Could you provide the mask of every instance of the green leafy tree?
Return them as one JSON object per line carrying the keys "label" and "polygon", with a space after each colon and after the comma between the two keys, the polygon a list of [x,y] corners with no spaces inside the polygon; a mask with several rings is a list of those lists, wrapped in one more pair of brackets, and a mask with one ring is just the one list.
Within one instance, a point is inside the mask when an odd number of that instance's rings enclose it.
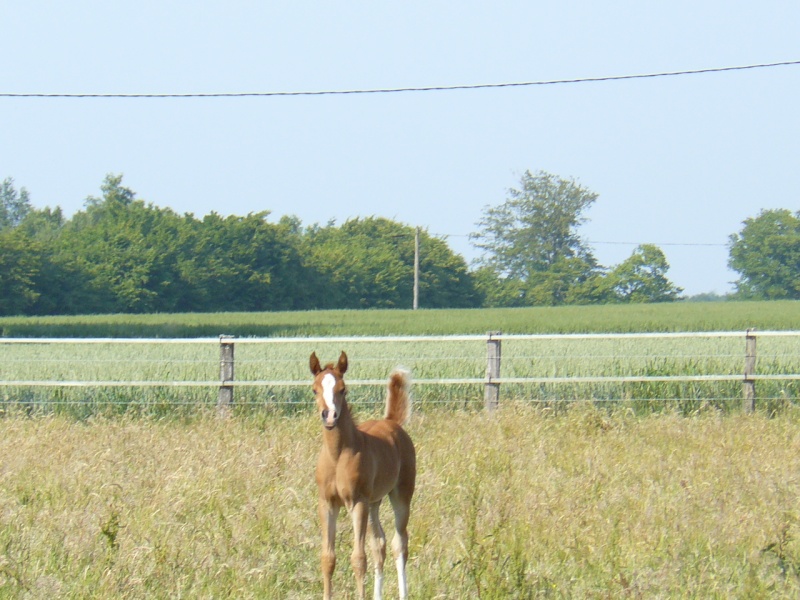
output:
{"label": "green leafy tree", "polygon": [[84,306],[73,306],[75,312],[131,312],[136,313],[174,310],[176,306],[172,287],[179,280],[175,245],[181,238],[181,219],[171,211],[163,210],[135,199],[135,193],[121,185],[121,176],[108,175],[102,186],[103,198],[88,197],[85,211],[76,214],[66,226],[61,237],[62,251],[71,253],[75,258],[75,265],[84,275],[87,288],[82,291]]}
{"label": "green leafy tree", "polygon": [[[471,236],[474,246],[485,253],[477,262],[480,269],[487,269],[497,275],[493,283],[487,271],[483,270],[479,279],[481,290],[486,298],[509,298],[513,303],[555,305],[570,302],[583,302],[594,301],[600,287],[596,284],[602,272],[590,249],[577,233],[577,228],[587,220],[582,214],[597,200],[597,195],[572,180],[563,179],[543,171],[534,175],[527,171],[521,178],[520,189],[510,189],[508,198],[502,205],[485,208],[483,217],[477,224],[480,230]],[[503,291],[498,295],[492,290],[492,286],[499,286]]]}
{"label": "green leafy tree", "polygon": [[393,239],[388,236],[399,233],[388,221],[370,218],[365,220],[357,219],[345,222],[341,227],[329,226],[311,234],[307,260],[319,276],[318,299],[320,308],[393,308],[410,306],[412,296],[412,262],[407,258],[403,259],[398,247],[402,238]]}
{"label": "green leafy tree", "polygon": [[670,282],[666,275],[669,265],[664,254],[657,246],[650,244],[644,244],[637,247],[630,257],[614,268],[608,276],[608,284],[613,291],[618,301],[629,303],[668,302],[678,300],[683,290]]}
{"label": "green leafy tree", "polygon": [[66,221],[60,207],[53,209],[47,207],[43,209],[31,209],[20,223],[18,228],[30,237],[42,241],[55,239],[59,236]]}
{"label": "green leafy tree", "polygon": [[774,210],[762,210],[757,217],[745,219],[741,232],[730,235],[729,266],[741,275],[736,284],[738,297],[746,299],[800,299],[800,211],[793,213],[785,208]]}
{"label": "green leafy tree", "polygon": [[233,216],[223,217],[215,213],[205,216],[203,220],[192,224],[192,235],[195,240],[192,253],[181,265],[182,276],[194,293],[194,303],[185,309],[202,311],[288,310],[307,308],[309,293],[307,269],[299,253],[300,238],[295,220],[285,219],[276,225],[267,222],[268,210],[243,217]]}
{"label": "green leafy tree", "polygon": [[526,297],[524,281],[500,276],[491,267],[484,265],[472,271],[472,276],[483,307],[491,308],[498,307],[523,307],[529,303]]}
{"label": "green leafy tree", "polygon": [[42,250],[40,244],[34,241],[20,225],[32,211],[29,195],[25,187],[17,191],[12,178],[6,178],[0,185],[0,315],[25,314],[30,312],[40,296],[36,288],[37,279],[40,273],[42,260]]}
{"label": "green leafy tree", "polygon": [[26,189],[22,187],[18,192],[14,186],[14,179],[9,177],[4,180],[0,184],[0,230],[18,226],[31,210],[30,200],[29,195]]}
{"label": "green leafy tree", "polygon": [[302,237],[298,219],[286,218],[277,224],[267,222],[268,211],[241,217],[222,217],[214,213],[199,220],[190,214],[182,216],[137,199],[134,192],[123,185],[121,175],[108,175],[101,186],[102,196],[87,198],[84,209],[66,221],[59,209],[28,212],[17,228],[37,243],[28,247],[41,251],[36,270],[29,279],[38,293],[32,306],[28,302],[26,311],[38,314],[71,314],[84,313],[302,309],[311,306],[310,273],[298,251]]}
{"label": "green leafy tree", "polygon": [[63,248],[76,258],[78,269],[88,281],[88,294],[78,312],[140,312],[286,310],[306,307],[305,299],[308,295],[303,263],[298,253],[299,239],[296,222],[288,218],[277,225],[267,222],[268,210],[243,216],[223,217],[213,212],[200,220],[189,214],[180,216],[168,209],[162,209],[137,199],[134,192],[122,185],[121,176],[109,175],[103,183],[101,198],[90,197],[86,203],[86,210],[75,215],[62,236]]}
{"label": "green leafy tree", "polygon": [[51,209],[48,207],[43,209],[32,209],[18,227],[19,231],[23,232],[41,249],[41,261],[35,281],[35,288],[38,294],[36,301],[30,309],[30,314],[49,315],[79,313],[79,308],[87,303],[86,291],[89,287],[87,276],[80,268],[75,254],[64,247],[62,235],[66,221],[60,208]]}
{"label": "green leafy tree", "polygon": [[[296,217],[283,217],[277,224],[268,222],[269,211],[225,217],[212,213],[199,220],[190,214],[181,216],[138,199],[133,191],[124,185],[121,175],[107,175],[101,186],[101,196],[88,196],[83,210],[66,220],[60,209],[19,210],[19,197],[9,180],[5,188],[6,198],[16,201],[14,216],[7,219],[0,245],[3,255],[0,264],[0,313],[63,314],[127,312],[290,310],[336,307],[406,307],[411,306],[414,256],[414,229],[383,218],[354,219],[339,227],[332,224],[304,229]],[[463,258],[453,253],[444,241],[421,231],[420,282],[420,306],[429,308],[478,306],[481,300]]]}
{"label": "green leafy tree", "polygon": [[91,213],[91,209],[110,205],[129,206],[135,199],[136,193],[129,188],[122,185],[123,175],[119,174],[108,174],[101,185],[102,197],[88,196],[85,202],[85,206]]}
{"label": "green leafy tree", "polygon": [[471,274],[463,257],[453,252],[445,241],[430,235],[422,229],[420,236],[419,304],[421,308],[472,308],[480,306],[481,297],[476,288]]}
{"label": "green leafy tree", "polygon": [[22,232],[15,229],[0,230],[0,315],[16,315],[27,314],[40,295],[35,288],[35,282],[40,268],[41,256],[37,245]]}
{"label": "green leafy tree", "polygon": [[528,305],[551,305],[600,303],[608,301],[609,293],[603,270],[592,257],[575,257],[558,259],[548,270],[534,273],[527,282],[525,293]]}
{"label": "green leafy tree", "polygon": [[[303,252],[309,266],[314,270],[315,308],[411,308],[413,295],[414,245],[415,229],[384,218],[351,219],[338,228],[333,222],[324,227],[315,226],[307,230]],[[420,240],[420,307],[429,308],[477,306],[478,298],[466,265],[462,258],[454,254],[444,242],[421,231]]]}

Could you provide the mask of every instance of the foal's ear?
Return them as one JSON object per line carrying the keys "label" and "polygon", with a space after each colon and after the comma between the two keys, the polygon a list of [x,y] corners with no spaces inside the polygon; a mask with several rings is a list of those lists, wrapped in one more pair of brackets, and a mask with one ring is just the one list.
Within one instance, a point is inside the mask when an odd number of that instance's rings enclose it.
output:
{"label": "foal's ear", "polygon": [[323,370],[322,369],[319,360],[314,351],[311,355],[310,354],[309,365],[310,369],[313,375],[316,375]]}
{"label": "foal's ear", "polygon": [[346,353],[342,351],[337,364],[337,370],[343,375],[347,371],[348,365],[348,361]]}

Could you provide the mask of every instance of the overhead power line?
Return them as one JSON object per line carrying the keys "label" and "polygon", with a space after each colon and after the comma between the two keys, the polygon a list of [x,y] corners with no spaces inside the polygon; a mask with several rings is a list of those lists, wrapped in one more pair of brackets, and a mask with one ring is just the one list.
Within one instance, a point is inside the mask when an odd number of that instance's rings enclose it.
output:
{"label": "overhead power line", "polygon": [[143,98],[233,98],[256,97],[307,96],[383,94],[414,92],[429,92],[485,89],[578,84],[682,76],[760,69],[800,65],[800,60],[691,70],[612,76],[518,82],[411,87],[338,90],[254,92],[202,93],[132,93],[128,94],[108,93],[16,93],[0,92],[1,98],[93,98],[116,99]]}
{"label": "overhead power line", "polygon": [[[729,245],[725,243],[684,242],[654,242],[614,241],[592,240],[587,240],[586,243],[594,245],[618,245],[637,246],[650,244],[658,246],[677,246],[700,247],[726,247]],[[466,238],[471,237],[471,234],[440,233],[428,232],[431,236],[445,238],[457,237]]]}
{"label": "overhead power line", "polygon": [[635,246],[651,244],[659,246],[682,246],[703,247],[701,246],[710,247],[727,247],[729,244],[720,243],[716,243],[670,242],[637,242],[615,241],[589,241],[590,244],[607,245],[626,245]]}

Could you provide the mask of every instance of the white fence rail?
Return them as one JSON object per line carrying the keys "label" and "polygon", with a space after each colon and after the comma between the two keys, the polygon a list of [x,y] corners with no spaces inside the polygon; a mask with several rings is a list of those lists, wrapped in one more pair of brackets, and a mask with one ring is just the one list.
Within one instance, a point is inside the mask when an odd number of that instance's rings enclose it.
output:
{"label": "white fence rail", "polygon": [[[297,378],[239,377],[234,349],[255,346],[288,348],[338,345],[347,348],[369,345],[420,348],[435,344],[469,346],[468,357],[471,372],[463,376],[431,376],[429,368],[427,375],[413,377],[416,386],[484,385],[484,404],[489,411],[498,406],[502,386],[515,384],[525,386],[572,384],[595,384],[741,382],[742,407],[747,413],[755,409],[757,381],[791,382],[800,380],[800,331],[749,331],[743,332],[639,333],[619,334],[514,335],[491,332],[486,335],[301,338],[235,338],[231,337],[175,339],[143,338],[0,338],[0,388],[94,388],[109,387],[218,388],[218,407],[226,408],[235,402],[235,388],[267,387],[271,388],[308,386],[310,381],[305,368],[296,370]],[[20,377],[14,363],[47,363],[51,348],[77,348],[92,345],[105,348],[151,346],[217,346],[219,354],[219,377],[134,379],[93,377]],[[679,344],[693,340],[725,340],[742,341],[739,350],[726,350],[730,354],[722,354],[729,365],[715,372],[667,374],[614,372],[605,364],[602,373],[574,373],[562,367],[572,355],[555,356],[547,368],[549,374],[512,373],[503,377],[504,366],[515,361],[535,370],[542,356],[520,353],[521,343],[527,343],[527,348],[537,348],[548,343],[568,343],[574,354],[580,351],[582,344],[616,343],[602,359],[613,366],[625,358],[652,361],[666,358],[649,352],[644,346],[648,340],[672,340]],[[769,338],[788,340],[781,350],[770,355],[782,366],[761,372],[757,367],[756,340]],[[349,386],[384,386],[386,378],[368,377],[348,379]],[[14,350],[24,347],[42,350],[32,357],[18,357]],[[680,358],[691,363],[701,359],[690,352]],[[476,360],[485,363],[485,373],[476,373]],[[624,357],[620,344],[635,348]],[[477,356],[481,344],[485,345],[484,357]],[[305,367],[304,359],[296,358],[292,361]],[[88,358],[98,362],[103,358]]]}

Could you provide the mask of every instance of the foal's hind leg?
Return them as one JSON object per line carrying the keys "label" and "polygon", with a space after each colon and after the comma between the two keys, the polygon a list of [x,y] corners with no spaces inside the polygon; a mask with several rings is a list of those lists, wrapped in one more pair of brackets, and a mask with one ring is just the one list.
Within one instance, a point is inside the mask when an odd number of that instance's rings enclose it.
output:
{"label": "foal's hind leg", "polygon": [[374,579],[374,600],[382,600],[383,571],[386,553],[386,541],[384,532],[379,521],[380,501],[370,504],[369,511],[369,521],[371,533],[371,545],[373,557],[375,574]]}
{"label": "foal's hind leg", "polygon": [[407,598],[408,588],[406,576],[406,565],[408,557],[408,536],[407,529],[410,513],[410,497],[406,497],[395,489],[389,496],[395,516],[395,534],[392,541],[392,550],[397,569],[399,594],[401,599]]}

